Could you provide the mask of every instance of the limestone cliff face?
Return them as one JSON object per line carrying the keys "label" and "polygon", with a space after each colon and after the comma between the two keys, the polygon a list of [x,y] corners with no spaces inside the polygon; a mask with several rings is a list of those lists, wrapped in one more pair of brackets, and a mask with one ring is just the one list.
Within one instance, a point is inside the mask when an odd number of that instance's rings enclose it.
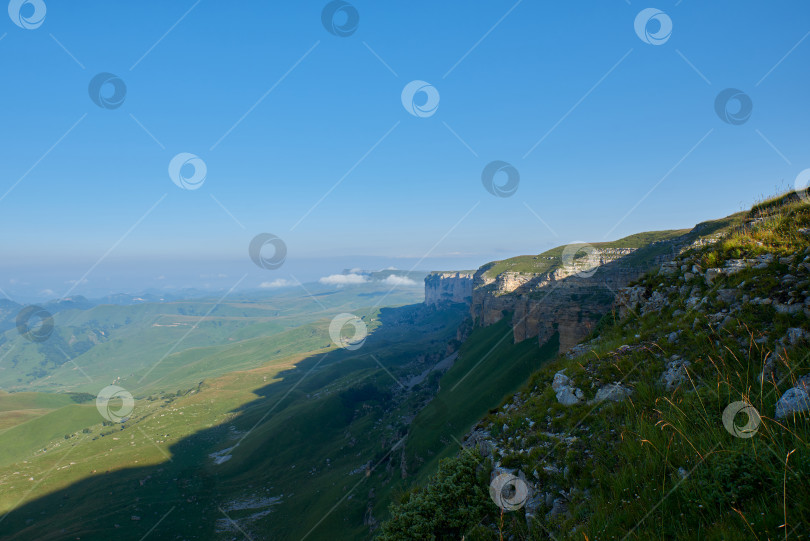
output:
{"label": "limestone cliff face", "polygon": [[564,352],[590,333],[596,321],[608,311],[617,289],[625,286],[643,273],[644,268],[624,267],[614,263],[635,251],[634,249],[604,249],[594,251],[582,265],[557,268],[547,273],[531,274],[504,272],[492,279],[484,268],[475,273],[471,307],[471,314],[476,326],[487,326],[499,321],[509,312],[513,312],[512,325],[515,343],[536,337],[541,346],[556,332],[560,332],[560,347]]}
{"label": "limestone cliff face", "polygon": [[638,249],[628,248],[590,247],[585,256],[563,264],[562,258],[551,251],[544,254],[542,259],[551,261],[548,272],[533,273],[509,271],[491,272],[493,264],[486,265],[474,273],[433,273],[426,278],[425,304],[434,306],[446,302],[468,302],[474,326],[487,326],[497,322],[511,312],[513,337],[515,343],[536,338],[541,346],[557,332],[560,338],[560,349],[565,352],[589,334],[598,320],[612,309],[615,298],[620,290],[652,268],[669,262],[686,249],[717,241],[709,222],[679,236],[652,242]]}
{"label": "limestone cliff face", "polygon": [[435,272],[428,275],[425,279],[425,304],[431,306],[436,306],[447,303],[465,303],[469,304],[471,302],[473,287],[473,273],[469,272]]}

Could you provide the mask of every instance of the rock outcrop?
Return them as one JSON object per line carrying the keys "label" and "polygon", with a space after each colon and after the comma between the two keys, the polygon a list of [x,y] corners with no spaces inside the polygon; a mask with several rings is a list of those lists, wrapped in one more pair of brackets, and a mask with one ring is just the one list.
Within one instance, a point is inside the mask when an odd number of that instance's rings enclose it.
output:
{"label": "rock outcrop", "polygon": [[469,304],[471,302],[473,286],[473,272],[434,272],[425,277],[425,304],[429,306],[437,306],[448,303],[465,303]]}
{"label": "rock outcrop", "polygon": [[[591,333],[597,321],[617,305],[623,318],[628,308],[641,302],[644,291],[627,292],[624,288],[655,266],[660,266],[663,274],[679,270],[668,264],[679,254],[688,249],[717,241],[709,225],[700,224],[691,231],[682,235],[654,241],[639,248],[582,245],[576,257],[566,258],[567,246],[560,256],[559,248],[532,258],[537,264],[538,272],[521,272],[513,270],[492,271],[498,263],[511,265],[513,261],[490,263],[473,272],[434,272],[425,279],[425,304],[433,306],[454,302],[469,302],[473,324],[480,327],[493,325],[510,313],[514,343],[535,338],[541,346],[558,332],[561,352],[565,352]],[[614,306],[617,293],[635,295],[630,299],[623,298]]]}
{"label": "rock outcrop", "polygon": [[571,265],[558,267],[546,273],[526,274],[514,272],[504,272],[494,277],[488,275],[485,267],[475,273],[472,293],[471,314],[476,326],[488,326],[500,320],[511,311],[514,343],[536,338],[541,346],[558,331],[561,351],[565,351],[576,344],[591,332],[595,324],[610,308],[615,291],[641,276],[647,267],[620,264],[621,259],[635,252],[635,249],[608,249],[595,250],[590,254],[594,267],[589,271]]}

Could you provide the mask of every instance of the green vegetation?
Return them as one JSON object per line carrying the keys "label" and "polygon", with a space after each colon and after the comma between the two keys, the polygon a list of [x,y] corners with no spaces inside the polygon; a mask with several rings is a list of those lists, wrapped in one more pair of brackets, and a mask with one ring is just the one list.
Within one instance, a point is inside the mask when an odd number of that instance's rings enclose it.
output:
{"label": "green vegetation", "polygon": [[[519,256],[489,263],[483,266],[487,276],[494,277],[504,272],[535,273],[543,273],[551,271],[561,266],[564,246],[559,246],[538,255],[531,255]],[[668,240],[676,239],[690,232],[687,228],[683,230],[672,230],[645,232],[632,235],[615,241],[590,243],[589,245],[599,249],[608,248],[627,248],[638,249]]]}
{"label": "green vegetation", "polygon": [[488,327],[475,329],[463,344],[458,360],[440,381],[440,390],[436,396],[414,419],[407,441],[405,450],[409,460],[409,470],[420,468],[425,463],[428,467],[422,471],[434,471],[439,458],[450,456],[458,450],[458,442],[474,423],[491,408],[495,407],[507,396],[520,388],[531,374],[556,355],[559,345],[557,335],[540,349],[532,339],[515,345],[509,317]]}
{"label": "green vegetation", "polygon": [[[398,308],[370,309],[354,306],[353,312],[364,316],[371,332],[364,346],[356,352],[330,347],[326,318],[274,336],[238,341],[229,345],[183,351],[165,359],[165,372],[156,370],[164,389],[152,384],[135,393],[136,407],[125,425],[102,420],[93,403],[76,404],[70,394],[8,393],[7,408],[50,406],[48,413],[11,429],[18,443],[3,448],[15,463],[0,463],[0,509],[13,511],[0,523],[0,537],[13,532],[20,538],[140,539],[171,509],[171,520],[162,521],[158,538],[229,539],[239,532],[221,510],[259,538],[300,539],[316,524],[299,520],[302,513],[325,519],[312,534],[315,538],[340,531],[334,538],[353,539],[369,533],[363,521],[369,502],[387,507],[387,492],[399,478],[389,470],[399,453],[388,452],[407,431],[406,417],[412,416],[435,391],[435,376],[406,390],[401,385],[442,358],[467,313],[463,305],[437,311],[413,304]],[[224,374],[185,386],[182,374],[219,369]],[[90,417],[72,424],[71,409],[89,413]],[[379,495],[368,499],[369,490]]]}
{"label": "green vegetation", "polygon": [[[789,194],[759,205],[750,211],[711,224],[720,241],[683,252],[671,272],[651,272],[636,283],[649,300],[645,307],[633,307],[623,319],[614,312],[603,319],[583,349],[543,365],[515,395],[504,400],[504,407],[490,412],[476,425],[497,446],[500,466],[524,472],[537,493],[531,502],[533,518],[524,516],[526,508],[510,513],[503,523],[492,508],[481,513],[478,527],[468,522],[458,531],[468,539],[624,539],[796,539],[804,537],[810,525],[810,424],[807,413],[775,419],[776,401],[802,377],[810,375],[810,324],[805,310],[789,310],[785,307],[807,295],[810,252],[810,208]],[[409,523],[422,524],[430,519],[432,506],[457,493],[435,478],[393,509],[396,525],[383,524],[384,539],[406,539]],[[734,437],[721,420],[728,405],[741,400],[754,407],[761,418],[752,437]],[[558,403],[550,383],[561,370],[570,378],[570,384],[584,391],[585,401],[569,407]],[[730,260],[748,259],[765,254],[776,255],[708,280],[692,268],[724,267]],[[617,382],[631,390],[630,398],[619,402],[590,403],[600,387]],[[664,388],[661,374],[686,359],[681,380],[674,388]],[[802,329],[805,339],[788,339],[788,329]],[[553,511],[545,494],[566,504]],[[734,420],[738,429],[748,421],[742,412]],[[486,490],[488,478],[477,487]]]}
{"label": "green vegetation", "polygon": [[439,463],[438,472],[432,476],[425,488],[411,492],[404,496],[400,505],[393,508],[391,517],[383,526],[378,539],[382,541],[402,541],[406,540],[423,541],[460,539],[468,531],[475,527],[492,508],[487,504],[488,495],[482,487],[486,482],[481,473],[476,473],[480,459],[471,453],[463,453],[458,457],[444,459]]}
{"label": "green vegetation", "polygon": [[[232,370],[260,366],[265,362],[301,352],[316,350],[331,344],[327,333],[319,331],[310,335],[300,329],[319,320],[328,319],[341,312],[353,312],[384,297],[387,305],[396,306],[420,301],[422,292],[415,288],[401,288],[390,291],[390,287],[377,281],[336,290],[315,286],[312,297],[303,295],[300,288],[285,289],[269,293],[255,293],[249,298],[234,297],[218,304],[220,297],[170,302],[121,305],[81,303],[79,308],[70,308],[54,313],[55,330],[48,340],[40,343],[29,342],[12,328],[0,334],[0,355],[4,355],[4,370],[0,371],[0,387],[8,391],[85,392],[95,396],[101,388],[100,382],[115,383],[134,393],[159,391],[178,386],[188,387],[205,378],[216,377]],[[244,343],[246,348],[260,349],[268,352],[233,368],[218,360],[223,351],[236,343]]]}

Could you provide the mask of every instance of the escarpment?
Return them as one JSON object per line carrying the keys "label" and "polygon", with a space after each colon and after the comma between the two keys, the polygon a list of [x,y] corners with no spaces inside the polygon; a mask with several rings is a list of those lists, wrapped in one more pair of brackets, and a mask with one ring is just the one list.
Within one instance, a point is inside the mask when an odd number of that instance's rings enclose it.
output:
{"label": "escarpment", "polygon": [[691,230],[652,232],[643,238],[635,236],[611,243],[583,244],[557,248],[536,256],[527,256],[489,263],[474,272],[436,272],[425,278],[425,303],[434,306],[447,302],[463,302],[469,304],[474,326],[483,327],[491,325],[510,315],[514,343],[535,338],[541,346],[555,334],[559,332],[560,350],[566,351],[590,334],[598,320],[611,310],[618,291],[654,267],[670,261],[685,249],[713,242],[716,228],[712,223],[704,223]]}
{"label": "escarpment", "polygon": [[473,289],[473,272],[463,272],[438,272],[430,273],[425,279],[425,298],[424,303],[429,306],[437,306],[447,303],[470,303]]}

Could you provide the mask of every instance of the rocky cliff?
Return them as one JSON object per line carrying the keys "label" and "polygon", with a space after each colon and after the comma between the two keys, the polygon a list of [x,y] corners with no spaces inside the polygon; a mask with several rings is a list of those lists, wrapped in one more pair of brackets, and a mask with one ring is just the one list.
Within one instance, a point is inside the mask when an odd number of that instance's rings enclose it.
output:
{"label": "rocky cliff", "polygon": [[617,292],[653,267],[668,262],[686,249],[713,242],[713,234],[719,226],[709,221],[690,230],[657,232],[640,239],[636,236],[611,243],[581,244],[557,248],[536,256],[528,256],[490,263],[473,272],[433,273],[426,278],[425,304],[436,305],[446,302],[468,302],[475,327],[495,324],[511,312],[514,343],[536,338],[541,346],[555,334],[559,333],[561,351],[566,351],[589,334],[598,320],[610,311]]}
{"label": "rocky cliff", "polygon": [[511,312],[514,343],[536,338],[541,346],[557,331],[560,335],[560,350],[568,349],[590,333],[596,321],[608,311],[616,290],[640,276],[646,268],[642,266],[624,266],[614,263],[633,253],[635,249],[594,249],[589,256],[594,259],[590,268],[584,268],[563,264],[544,273],[504,272],[492,277],[485,267],[475,273],[471,307],[471,314],[476,326],[488,326],[501,320],[507,313]]}
{"label": "rocky cliff", "polygon": [[447,303],[470,303],[472,297],[473,285],[473,272],[434,272],[428,275],[425,279],[425,298],[424,303],[429,306],[436,306]]}

